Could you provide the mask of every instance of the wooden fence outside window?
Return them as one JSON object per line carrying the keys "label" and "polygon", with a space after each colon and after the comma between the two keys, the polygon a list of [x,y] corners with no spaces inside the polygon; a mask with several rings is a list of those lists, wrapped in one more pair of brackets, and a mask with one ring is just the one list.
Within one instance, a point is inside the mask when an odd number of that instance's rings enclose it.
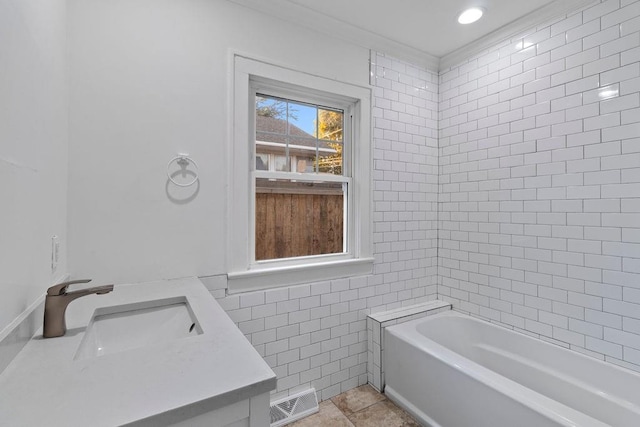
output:
{"label": "wooden fence outside window", "polygon": [[342,192],[330,191],[302,194],[298,192],[279,192],[275,189],[263,188],[256,188],[256,234],[255,238],[256,260],[263,260],[325,254],[340,253],[344,251],[343,237],[344,233],[343,223],[344,219],[344,200]]}

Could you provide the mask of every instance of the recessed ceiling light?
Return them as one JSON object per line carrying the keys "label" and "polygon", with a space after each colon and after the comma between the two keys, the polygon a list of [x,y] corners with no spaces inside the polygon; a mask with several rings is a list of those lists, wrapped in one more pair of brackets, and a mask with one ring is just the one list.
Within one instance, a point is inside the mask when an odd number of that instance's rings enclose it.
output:
{"label": "recessed ceiling light", "polygon": [[458,15],[458,22],[461,24],[469,24],[475,22],[481,18],[484,12],[484,9],[480,7],[473,7],[465,10]]}

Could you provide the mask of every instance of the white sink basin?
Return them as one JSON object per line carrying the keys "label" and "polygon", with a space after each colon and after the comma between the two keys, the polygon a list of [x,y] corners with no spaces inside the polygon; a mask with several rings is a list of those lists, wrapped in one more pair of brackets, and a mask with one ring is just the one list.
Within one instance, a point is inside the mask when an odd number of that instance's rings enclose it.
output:
{"label": "white sink basin", "polygon": [[198,335],[203,332],[186,299],[178,297],[167,299],[148,301],[139,303],[100,308],[95,311],[84,336],[76,353],[75,359],[85,359],[110,354],[161,343],[165,343]]}

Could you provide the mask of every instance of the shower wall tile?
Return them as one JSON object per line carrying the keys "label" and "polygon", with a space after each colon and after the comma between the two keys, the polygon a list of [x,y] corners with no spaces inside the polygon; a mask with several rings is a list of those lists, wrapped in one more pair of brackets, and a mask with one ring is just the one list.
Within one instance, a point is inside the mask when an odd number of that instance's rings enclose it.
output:
{"label": "shower wall tile", "polygon": [[640,24],[640,0],[607,0],[529,30],[440,73],[439,117],[439,298],[453,303],[454,308],[535,335],[544,339],[639,371],[640,313]]}

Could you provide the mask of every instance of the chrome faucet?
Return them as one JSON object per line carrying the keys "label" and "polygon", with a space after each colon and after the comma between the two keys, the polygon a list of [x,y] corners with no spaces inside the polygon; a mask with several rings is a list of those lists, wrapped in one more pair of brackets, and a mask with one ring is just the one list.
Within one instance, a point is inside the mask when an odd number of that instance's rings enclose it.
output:
{"label": "chrome faucet", "polygon": [[67,292],[67,287],[72,284],[83,283],[88,283],[92,279],[84,279],[65,282],[58,284],[48,288],[45,303],[43,331],[43,337],[47,338],[63,336],[66,332],[65,312],[69,303],[80,297],[92,294],[105,294],[113,291],[113,285],[104,285],[75,291]]}

